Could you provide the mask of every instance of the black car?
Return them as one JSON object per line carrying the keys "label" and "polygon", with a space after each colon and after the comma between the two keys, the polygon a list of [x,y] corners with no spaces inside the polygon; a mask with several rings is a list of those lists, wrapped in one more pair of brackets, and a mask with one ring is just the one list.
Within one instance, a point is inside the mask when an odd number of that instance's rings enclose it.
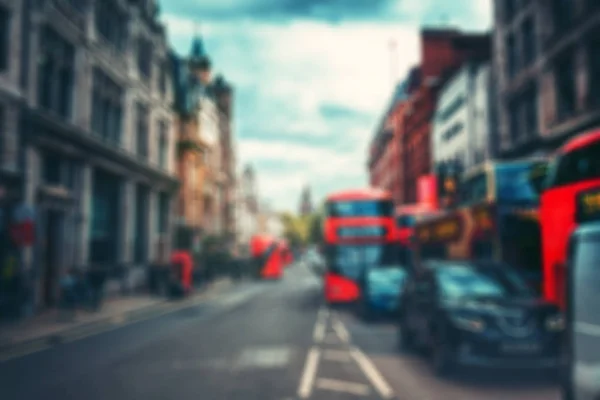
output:
{"label": "black car", "polygon": [[406,350],[416,347],[428,349],[435,372],[444,375],[458,365],[494,367],[515,367],[550,368],[557,371],[559,356],[559,346],[564,325],[564,319],[558,308],[538,298],[523,276],[509,266],[494,263],[441,261],[426,263],[420,268],[410,273],[400,303],[398,338],[400,346]]}

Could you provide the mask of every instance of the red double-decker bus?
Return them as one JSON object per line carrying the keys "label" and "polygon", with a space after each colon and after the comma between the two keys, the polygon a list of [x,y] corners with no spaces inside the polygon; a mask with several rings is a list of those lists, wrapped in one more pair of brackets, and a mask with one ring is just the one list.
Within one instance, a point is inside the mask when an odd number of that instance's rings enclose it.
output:
{"label": "red double-decker bus", "polygon": [[358,189],[337,192],[330,195],[326,198],[324,225],[324,237],[325,245],[324,252],[327,270],[324,277],[324,295],[328,304],[343,303],[350,303],[355,301],[360,297],[359,281],[363,275],[365,268],[382,262],[385,257],[391,253],[389,249],[395,245],[396,232],[395,227],[393,202],[390,193],[375,189]]}
{"label": "red double-decker bus", "polygon": [[253,262],[259,277],[263,279],[281,279],[283,275],[284,263],[283,247],[281,241],[269,235],[254,235],[251,239],[250,246]]}
{"label": "red double-decker bus", "polygon": [[543,286],[544,296],[547,300],[554,302],[564,308],[565,304],[565,294],[566,264],[568,238],[581,222],[600,218],[600,130],[595,130],[578,136],[565,143],[557,152],[550,162],[547,168],[540,198],[540,215],[544,282]]}

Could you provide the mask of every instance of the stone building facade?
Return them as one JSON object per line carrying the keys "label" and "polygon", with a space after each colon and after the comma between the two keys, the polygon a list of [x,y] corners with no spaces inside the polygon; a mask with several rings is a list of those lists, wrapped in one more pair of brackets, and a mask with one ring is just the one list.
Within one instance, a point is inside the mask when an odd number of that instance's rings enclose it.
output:
{"label": "stone building facade", "polygon": [[550,1],[546,0],[495,0],[494,5],[494,65],[498,85],[497,102],[500,133],[500,156],[510,158],[550,152],[567,139],[580,132],[600,126],[600,14],[600,2],[593,0]]}
{"label": "stone building facade", "polygon": [[232,115],[233,89],[222,76],[212,77],[211,61],[204,48],[202,38],[194,37],[190,54],[184,58],[172,53],[176,97],[178,150],[177,155],[178,171],[182,184],[179,194],[178,211],[178,225],[183,235],[191,235],[193,244],[197,242],[207,235],[223,237],[231,237],[234,233],[234,218],[233,209],[235,182],[235,160],[233,154],[233,138]]}
{"label": "stone building facade", "polygon": [[25,180],[24,201],[35,209],[37,241],[33,251],[25,257],[24,264],[34,283],[34,299],[37,306],[54,305],[57,298],[57,281],[66,268],[99,265],[122,276],[142,279],[144,267],[158,258],[166,258],[170,250],[172,197],[178,186],[174,166],[174,143],[172,110],[173,94],[169,71],[167,43],[164,28],[158,20],[158,8],[154,0],[137,1],[105,0],[66,1],[44,0],[29,3],[24,51],[27,60],[26,81],[27,124],[23,127]]}

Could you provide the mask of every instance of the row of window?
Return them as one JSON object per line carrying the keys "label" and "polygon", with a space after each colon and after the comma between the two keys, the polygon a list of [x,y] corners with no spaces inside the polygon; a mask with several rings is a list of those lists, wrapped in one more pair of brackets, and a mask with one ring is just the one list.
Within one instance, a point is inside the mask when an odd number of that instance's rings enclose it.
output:
{"label": "row of window", "polygon": [[[121,52],[126,51],[130,34],[128,26],[129,21],[127,15],[116,2],[110,0],[96,1],[95,22],[97,31],[102,38],[112,46]],[[153,53],[153,42],[149,38],[143,37],[139,37],[135,42],[137,61],[137,66],[141,77],[148,83],[152,77]],[[167,92],[168,76],[168,65],[165,59],[160,65],[158,76],[158,86],[160,91],[163,95]]]}
{"label": "row of window", "polygon": [[527,67],[533,63],[537,57],[536,34],[536,27],[534,17],[531,16],[523,21],[519,30],[509,34],[506,40],[507,62],[507,73],[509,77],[515,76],[520,70]]}
{"label": "row of window", "polygon": [[445,131],[443,132],[441,136],[443,141],[447,142],[449,141],[461,133],[464,129],[464,124],[460,121],[458,121]]}
{"label": "row of window", "polygon": [[[75,88],[74,47],[50,28],[46,28],[41,38],[41,47],[38,59],[38,106],[67,119],[72,118],[73,100]],[[124,89],[98,67],[93,70],[91,131],[105,141],[117,145],[121,143],[122,137],[124,114]],[[146,160],[149,155],[149,111],[147,106],[141,103],[136,106],[136,132],[137,144],[136,153]],[[164,168],[167,164],[168,124],[164,121],[158,121],[159,144],[159,165]]]}
{"label": "row of window", "polygon": [[538,110],[537,87],[531,86],[519,95],[514,97],[509,104],[509,121],[510,137],[513,142],[528,137],[535,137],[538,133]]}
{"label": "row of window", "polygon": [[452,101],[448,107],[441,111],[437,114],[437,118],[439,122],[443,122],[447,120],[459,110],[464,104],[466,100],[464,95],[462,95],[457,97]]}

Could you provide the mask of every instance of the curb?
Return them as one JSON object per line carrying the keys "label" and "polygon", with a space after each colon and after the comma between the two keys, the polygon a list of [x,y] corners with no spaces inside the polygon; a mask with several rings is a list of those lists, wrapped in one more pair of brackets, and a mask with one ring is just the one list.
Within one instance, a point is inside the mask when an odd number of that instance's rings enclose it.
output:
{"label": "curb", "polygon": [[56,345],[82,337],[94,334],[95,332],[99,333],[107,328],[120,326],[124,323],[132,323],[150,319],[172,312],[195,306],[207,300],[212,296],[234,285],[233,281],[229,279],[224,279],[215,282],[193,294],[188,298],[177,301],[166,299],[155,304],[144,306],[140,308],[107,316],[94,321],[86,322],[67,328],[61,331],[22,341],[17,341],[4,344],[0,344],[0,362],[50,346]]}

